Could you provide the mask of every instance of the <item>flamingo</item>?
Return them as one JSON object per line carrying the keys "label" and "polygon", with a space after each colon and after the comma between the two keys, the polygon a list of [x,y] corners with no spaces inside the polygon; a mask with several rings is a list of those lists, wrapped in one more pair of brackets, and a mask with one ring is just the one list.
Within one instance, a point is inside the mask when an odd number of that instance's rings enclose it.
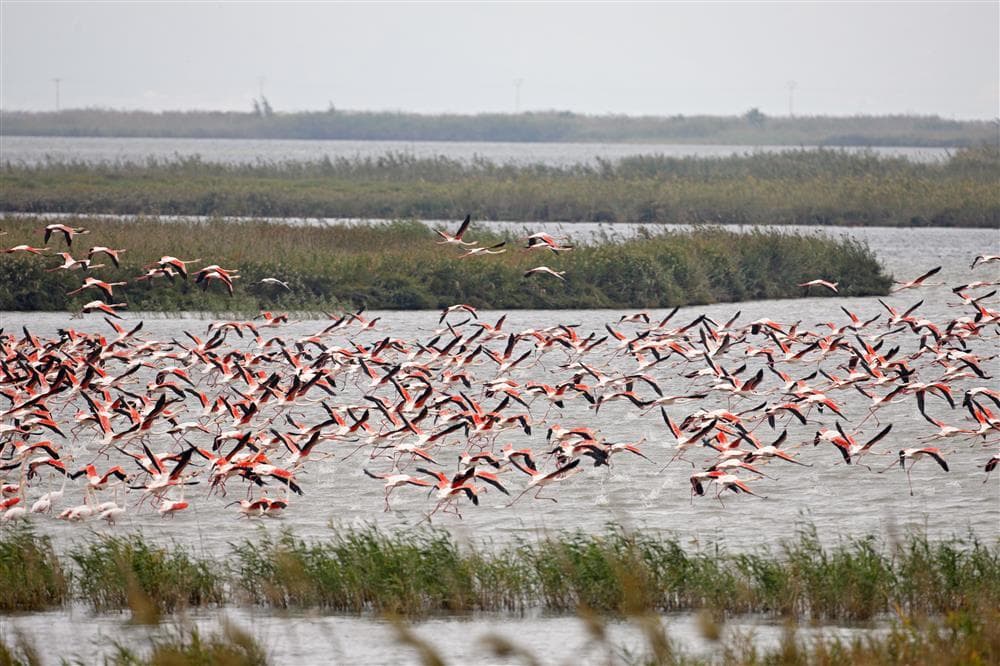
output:
{"label": "flamingo", "polygon": [[94,255],[103,253],[111,259],[115,267],[120,267],[120,254],[127,251],[124,249],[115,249],[103,246],[92,246],[88,252],[88,259],[93,259]]}
{"label": "flamingo", "polygon": [[544,265],[527,270],[522,276],[526,278],[535,274],[548,274],[561,280],[565,280],[564,276],[567,271],[556,271]]}
{"label": "flamingo", "polygon": [[89,276],[86,277],[83,285],[77,289],[66,293],[67,296],[72,296],[82,292],[86,289],[95,288],[101,291],[108,300],[113,299],[113,286],[123,286],[128,283],[124,281],[120,282],[106,282]]}
{"label": "flamingo", "polygon": [[52,235],[56,233],[62,234],[68,247],[71,246],[74,236],[88,234],[91,232],[83,227],[72,227],[59,223],[54,223],[44,227],[44,242],[47,243]]}
{"label": "flamingo", "polygon": [[24,252],[38,255],[42,255],[43,252],[49,251],[49,247],[38,248],[25,244],[21,244],[3,250],[4,253],[11,254],[9,253]]}
{"label": "flamingo", "polygon": [[500,254],[507,250],[503,247],[506,245],[506,240],[488,247],[473,247],[469,249],[463,254],[459,256],[459,259],[475,256]]}
{"label": "flamingo", "polygon": [[564,479],[568,473],[579,465],[580,459],[576,458],[550,472],[544,473],[532,467],[522,465],[518,458],[511,456],[510,461],[515,468],[528,475],[530,479],[527,487],[506,506],[509,507],[516,503],[522,496],[531,490],[537,488],[534,499],[544,499],[558,502],[554,497],[541,497],[540,492],[545,486]]}
{"label": "flamingo", "polygon": [[367,469],[363,469],[364,474],[371,478],[384,481],[385,495],[385,509],[386,513],[390,510],[389,497],[392,491],[400,486],[411,485],[421,487],[430,487],[434,485],[430,482],[423,479],[406,474],[400,473],[373,473]]}
{"label": "flamingo", "polygon": [[937,266],[916,278],[907,282],[894,282],[900,286],[893,288],[891,293],[897,293],[904,290],[924,286],[932,286],[928,284],[924,284],[925,280],[939,272],[942,268],[942,266]]}
{"label": "flamingo", "polygon": [[970,270],[975,269],[977,265],[982,264],[984,265],[990,263],[1000,262],[1000,255],[977,255],[970,266]]}
{"label": "flamingo", "polygon": [[471,221],[471,214],[467,214],[456,233],[451,235],[444,231],[436,229],[436,233],[444,239],[437,244],[450,244],[462,246],[471,246],[476,244],[476,242],[469,242],[463,241],[462,237],[467,231]]}
{"label": "flamingo", "polygon": [[79,269],[88,270],[92,270],[103,267],[103,264],[94,264],[88,259],[75,259],[68,253],[57,253],[63,260],[63,264],[52,268],[47,269],[47,272],[52,272],[60,270],[74,270]]}
{"label": "flamingo", "polygon": [[[910,494],[912,497],[914,494],[912,486],[911,473],[913,465],[918,460],[923,457],[928,457],[933,459],[945,472],[949,472],[949,467],[938,448],[930,447],[924,447],[920,448],[908,448],[899,450],[898,457],[898,463],[903,470],[906,471]],[[893,462],[887,467],[878,472],[882,473],[889,469],[897,463]],[[906,460],[910,460],[911,464],[909,468],[906,467]]]}
{"label": "flamingo", "polygon": [[810,287],[824,287],[835,293],[838,293],[838,282],[831,282],[821,279],[815,279],[803,283],[799,283],[797,286],[804,288],[804,294],[808,293]]}

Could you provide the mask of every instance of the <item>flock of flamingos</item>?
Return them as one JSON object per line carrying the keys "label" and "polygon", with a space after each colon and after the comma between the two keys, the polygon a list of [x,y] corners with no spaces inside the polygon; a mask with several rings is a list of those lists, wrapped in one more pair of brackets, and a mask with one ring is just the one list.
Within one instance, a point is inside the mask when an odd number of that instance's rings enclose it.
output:
{"label": "flock of flamingos", "polygon": [[[170,340],[145,335],[142,322],[124,322],[115,289],[127,286],[87,276],[75,293],[91,290],[102,295],[82,308],[106,315],[98,333],[65,326],[55,338],[0,327],[0,521],[7,523],[45,515],[72,522],[100,518],[112,523],[133,512],[154,511],[170,517],[189,508],[191,502],[217,502],[238,517],[275,516],[310,497],[310,465],[335,464],[384,486],[385,511],[395,491],[427,495],[427,513],[468,510],[487,493],[503,495],[508,506],[525,497],[557,501],[559,488],[587,469],[621,465],[690,466],[690,498],[764,494],[780,466],[822,464],[803,461],[802,448],[824,447],[831,463],[908,476],[919,461],[948,474],[948,446],[975,447],[985,482],[998,462],[1000,398],[988,354],[997,346],[1000,312],[988,306],[996,280],[953,286],[953,318],[934,321],[921,316],[920,290],[929,286],[938,268],[894,288],[913,301],[863,314],[840,308],[832,321],[810,327],[799,322],[679,315],[676,309],[658,321],[643,312],[623,316],[588,334],[569,322],[542,329],[511,330],[504,320],[486,321],[468,304],[443,309],[437,330],[398,338],[360,311],[332,316],[306,335],[292,336],[288,315],[265,312],[249,321],[218,321]],[[232,290],[239,271],[163,256],[136,280],[192,279],[206,287]],[[83,260],[72,257],[73,240],[89,231],[53,223],[44,229],[44,243],[66,243],[58,270],[96,270],[95,255],[117,262],[122,249],[92,246]],[[649,419],[654,436],[636,441],[619,441],[596,426],[602,409],[630,410]],[[927,423],[922,438],[893,440],[892,424],[878,418],[885,405],[903,402],[912,406],[912,419]],[[482,248],[465,239],[468,217],[454,235],[441,231],[442,242],[473,256],[502,252],[501,246]],[[561,252],[573,249],[545,233],[528,237],[526,249]],[[526,273],[525,279],[561,279],[562,274],[543,266]],[[21,245],[4,250],[48,257],[49,248]],[[799,286],[835,291],[838,285],[818,278]],[[976,256],[971,269],[1000,262],[1000,256]],[[567,421],[568,413],[593,416]]]}

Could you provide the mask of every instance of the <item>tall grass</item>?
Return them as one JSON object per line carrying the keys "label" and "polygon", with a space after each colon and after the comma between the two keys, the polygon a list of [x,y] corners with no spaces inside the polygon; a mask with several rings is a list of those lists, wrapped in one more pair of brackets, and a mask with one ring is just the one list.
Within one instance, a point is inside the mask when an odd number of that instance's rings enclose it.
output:
{"label": "tall grass", "polygon": [[265,648],[249,633],[227,620],[217,632],[205,633],[192,625],[183,625],[176,627],[165,635],[153,638],[148,654],[119,644],[115,652],[105,659],[106,666],[264,666],[272,662]]}
{"label": "tall grass", "polygon": [[[733,554],[718,548],[689,551],[672,539],[613,528],[599,534],[559,533],[503,546],[484,544],[460,545],[447,531],[409,530],[389,533],[371,527],[335,530],[328,539],[307,542],[288,533],[270,535],[265,531],[234,545],[225,567],[176,547],[153,546],[138,535],[105,537],[73,547],[68,556],[75,566],[72,586],[60,572],[61,587],[42,602],[7,603],[5,609],[40,609],[80,597],[98,610],[130,608],[137,613],[136,597],[156,612],[229,601],[278,608],[311,608],[417,616],[438,612],[548,610],[561,613],[588,612],[624,614],[707,610],[714,618],[730,614],[758,613],[809,621],[864,621],[889,613],[917,617],[1000,607],[1000,542],[984,543],[973,538],[932,541],[917,533],[890,544],[867,536],[824,547],[810,527],[775,547]],[[0,552],[25,573],[44,551],[49,571],[67,571],[43,538],[23,530],[0,537]],[[42,597],[37,587],[24,586],[5,564],[2,592],[34,600]]]}
{"label": "tall grass", "polygon": [[[869,538],[848,541],[833,548],[823,548],[813,532],[805,531],[782,545],[779,552],[744,553],[686,552],[677,542],[613,529],[602,535],[568,533],[497,550],[472,549],[463,553],[445,533],[387,535],[371,529],[338,533],[332,541],[308,544],[288,536],[248,540],[237,547],[237,583],[253,603],[282,606],[320,606],[349,611],[385,610],[418,615],[433,610],[524,610],[535,606],[564,613],[583,609],[621,613],[707,609],[719,613],[761,612],[808,619],[865,620],[892,610],[920,614],[1000,605],[1000,546],[954,540],[935,543],[915,534],[893,548]],[[921,577],[911,575],[917,567],[934,573]]]}
{"label": "tall grass", "polygon": [[463,611],[477,607],[471,562],[460,553],[456,543],[443,532],[420,532],[392,535],[371,530],[337,532],[329,541],[308,544],[287,534],[275,540],[267,536],[245,542],[235,548],[238,564],[235,574],[237,582],[256,602],[278,607],[301,606],[318,606],[358,612],[372,610],[384,613],[421,613],[433,611]]}
{"label": "tall grass", "polygon": [[185,548],[175,544],[168,548],[153,546],[140,535],[128,536],[100,536],[94,541],[75,547],[69,554],[79,571],[77,586],[83,597],[97,610],[130,608],[139,620],[152,622],[161,611],[169,612],[186,607],[220,603],[225,600],[222,575],[211,561],[197,558]]}
{"label": "tall grass", "polygon": [[[743,233],[708,227],[687,231],[652,233],[627,241],[607,239],[558,256],[519,248],[522,242],[510,237],[506,254],[459,259],[460,250],[436,244],[437,235],[419,222],[402,222],[381,226],[301,226],[255,221],[176,222],[145,218],[129,221],[76,218],[67,223],[91,229],[91,234],[78,237],[73,249],[76,256],[94,244],[126,249],[120,270],[109,266],[95,272],[104,280],[130,282],[115,290],[135,310],[174,310],[255,311],[262,308],[322,310],[342,305],[375,309],[433,309],[460,302],[486,308],[592,308],[655,307],[802,296],[796,284],[820,276],[840,283],[841,296],[885,294],[890,283],[870,249],[857,241],[821,236],[756,230]],[[84,282],[80,272],[47,271],[60,260],[20,254],[0,254],[0,310],[72,310],[97,297],[93,291],[67,298],[66,294]],[[240,270],[233,298],[218,284],[203,292],[191,281],[136,281],[146,265],[166,254]],[[36,219],[14,217],[3,221],[7,248],[22,243],[39,244],[42,224]],[[523,277],[525,271],[541,264],[566,271],[565,282],[548,276]],[[469,235],[485,245],[499,239],[473,228]],[[286,281],[290,290],[258,282],[266,276]],[[53,238],[50,247],[63,250],[61,239]]]}
{"label": "tall grass", "polygon": [[17,528],[6,532],[0,540],[0,612],[37,611],[60,605],[69,599],[70,581],[48,538],[34,534],[29,528]]}
{"label": "tall grass", "polygon": [[188,157],[172,161],[128,162],[97,164],[51,162],[35,166],[6,163],[0,171],[0,210],[18,212],[111,213],[143,215],[191,215],[461,219],[470,210],[479,219],[525,221],[863,225],[1000,227],[1000,197],[995,186],[1000,169],[1000,151],[990,146],[961,151],[941,164],[916,164],[903,159],[825,150],[712,158],[647,156],[564,167],[503,165],[480,159],[468,163],[443,157],[420,158],[400,153],[371,158],[225,165]]}

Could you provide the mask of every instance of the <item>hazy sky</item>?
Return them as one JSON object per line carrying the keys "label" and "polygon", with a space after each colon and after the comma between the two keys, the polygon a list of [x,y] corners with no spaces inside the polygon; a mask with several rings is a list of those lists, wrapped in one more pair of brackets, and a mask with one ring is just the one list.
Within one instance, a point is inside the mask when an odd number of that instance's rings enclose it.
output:
{"label": "hazy sky", "polygon": [[520,110],[557,109],[596,114],[736,114],[755,106],[770,115],[789,113],[789,81],[794,81],[795,114],[880,114],[909,112],[959,118],[993,118],[1000,115],[1000,2],[837,3],[316,3],[174,2],[170,3],[22,2],[0,0],[0,106],[6,109],[54,109],[56,76],[60,78],[61,107],[249,110],[263,76],[263,92],[277,111],[337,108],[471,113],[515,110],[516,80],[520,80]]}

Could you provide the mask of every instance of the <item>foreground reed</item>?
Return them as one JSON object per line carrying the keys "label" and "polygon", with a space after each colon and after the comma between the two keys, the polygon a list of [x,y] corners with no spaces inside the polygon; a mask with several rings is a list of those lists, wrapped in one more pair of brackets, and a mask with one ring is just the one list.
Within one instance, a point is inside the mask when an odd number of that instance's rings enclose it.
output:
{"label": "foreground reed", "polygon": [[183,625],[170,629],[165,635],[153,638],[148,652],[118,644],[114,653],[108,656],[104,662],[109,666],[263,666],[271,663],[266,650],[249,632],[225,620],[218,632],[203,632],[196,627]]}
{"label": "foreground reed", "polygon": [[[459,302],[493,309],[644,308],[802,296],[797,284],[820,276],[840,283],[841,296],[885,295],[891,282],[868,247],[852,239],[758,230],[743,233],[712,227],[676,232],[648,233],[629,241],[607,236],[556,257],[546,250],[525,251],[523,242],[512,236],[504,254],[461,259],[459,250],[437,244],[438,236],[420,222],[400,222],[384,225],[290,225],[260,221],[213,220],[200,223],[147,218],[126,221],[76,217],[67,223],[88,228],[91,233],[79,239],[72,250],[79,256],[89,244],[125,249],[120,269],[110,265],[92,272],[108,282],[127,281],[128,285],[114,291],[134,310],[198,310],[254,312],[263,309],[328,310],[338,306],[375,309],[436,309]],[[0,310],[75,310],[95,295],[66,296],[84,281],[79,271],[49,271],[59,260],[21,254],[0,254]],[[194,268],[212,263],[241,272],[232,297],[218,284],[204,292],[191,281],[135,280],[164,255],[201,260]],[[3,220],[4,245],[40,244],[42,225],[37,219],[16,217]],[[565,281],[548,276],[525,277],[524,272],[543,263],[565,273]],[[486,246],[500,239],[473,226],[468,236]],[[272,277],[287,283],[288,289],[259,281]],[[64,250],[53,237],[52,252]]]}
{"label": "foreground reed", "polygon": [[100,536],[94,541],[70,551],[70,556],[80,572],[76,587],[82,595],[96,610],[114,609],[128,607],[143,619],[154,616],[159,611],[172,611],[185,607],[219,603],[225,599],[222,579],[213,563],[207,560],[200,560],[181,546],[160,547],[152,545],[139,534],[133,537],[115,536]]}
{"label": "foreground reed", "polygon": [[919,164],[902,159],[824,150],[709,158],[645,156],[564,167],[540,165],[501,165],[481,159],[468,163],[443,157],[417,158],[403,153],[371,158],[225,165],[189,158],[163,162],[96,164],[51,162],[36,166],[6,164],[0,170],[0,210],[12,212],[114,213],[140,215],[167,215],[459,219],[471,210],[478,219],[523,221],[855,225],[1000,227],[1000,197],[995,186],[1000,166],[1000,153],[995,146],[962,150],[945,163]]}
{"label": "foreground reed", "polygon": [[34,611],[61,604],[69,600],[70,588],[66,572],[47,537],[38,536],[28,529],[5,533],[0,540],[0,612]]}
{"label": "foreground reed", "polygon": [[[848,621],[869,620],[887,612],[920,616],[1000,606],[1000,543],[985,544],[973,538],[932,541],[916,533],[890,544],[871,537],[851,539],[825,548],[810,528],[772,549],[737,554],[717,549],[688,552],[674,540],[612,528],[602,534],[561,533],[502,547],[460,546],[446,531],[420,530],[389,533],[373,528],[335,530],[329,539],[307,542],[287,533],[272,534],[265,530],[234,546],[226,565],[176,548],[151,545],[140,534],[108,538],[77,545],[70,554],[79,571],[69,591],[30,608],[60,605],[72,597],[85,600],[96,609],[134,608],[137,593],[158,611],[230,601],[277,608],[322,608],[350,612],[376,612],[418,616],[434,612],[547,610],[568,614],[582,609],[619,614],[707,610],[714,614],[762,613],[798,619]],[[45,548],[45,541],[29,532],[15,531],[0,538],[0,552],[23,553],[8,560],[28,566],[36,548]],[[6,566],[0,588],[9,591],[18,579],[17,566]]]}

